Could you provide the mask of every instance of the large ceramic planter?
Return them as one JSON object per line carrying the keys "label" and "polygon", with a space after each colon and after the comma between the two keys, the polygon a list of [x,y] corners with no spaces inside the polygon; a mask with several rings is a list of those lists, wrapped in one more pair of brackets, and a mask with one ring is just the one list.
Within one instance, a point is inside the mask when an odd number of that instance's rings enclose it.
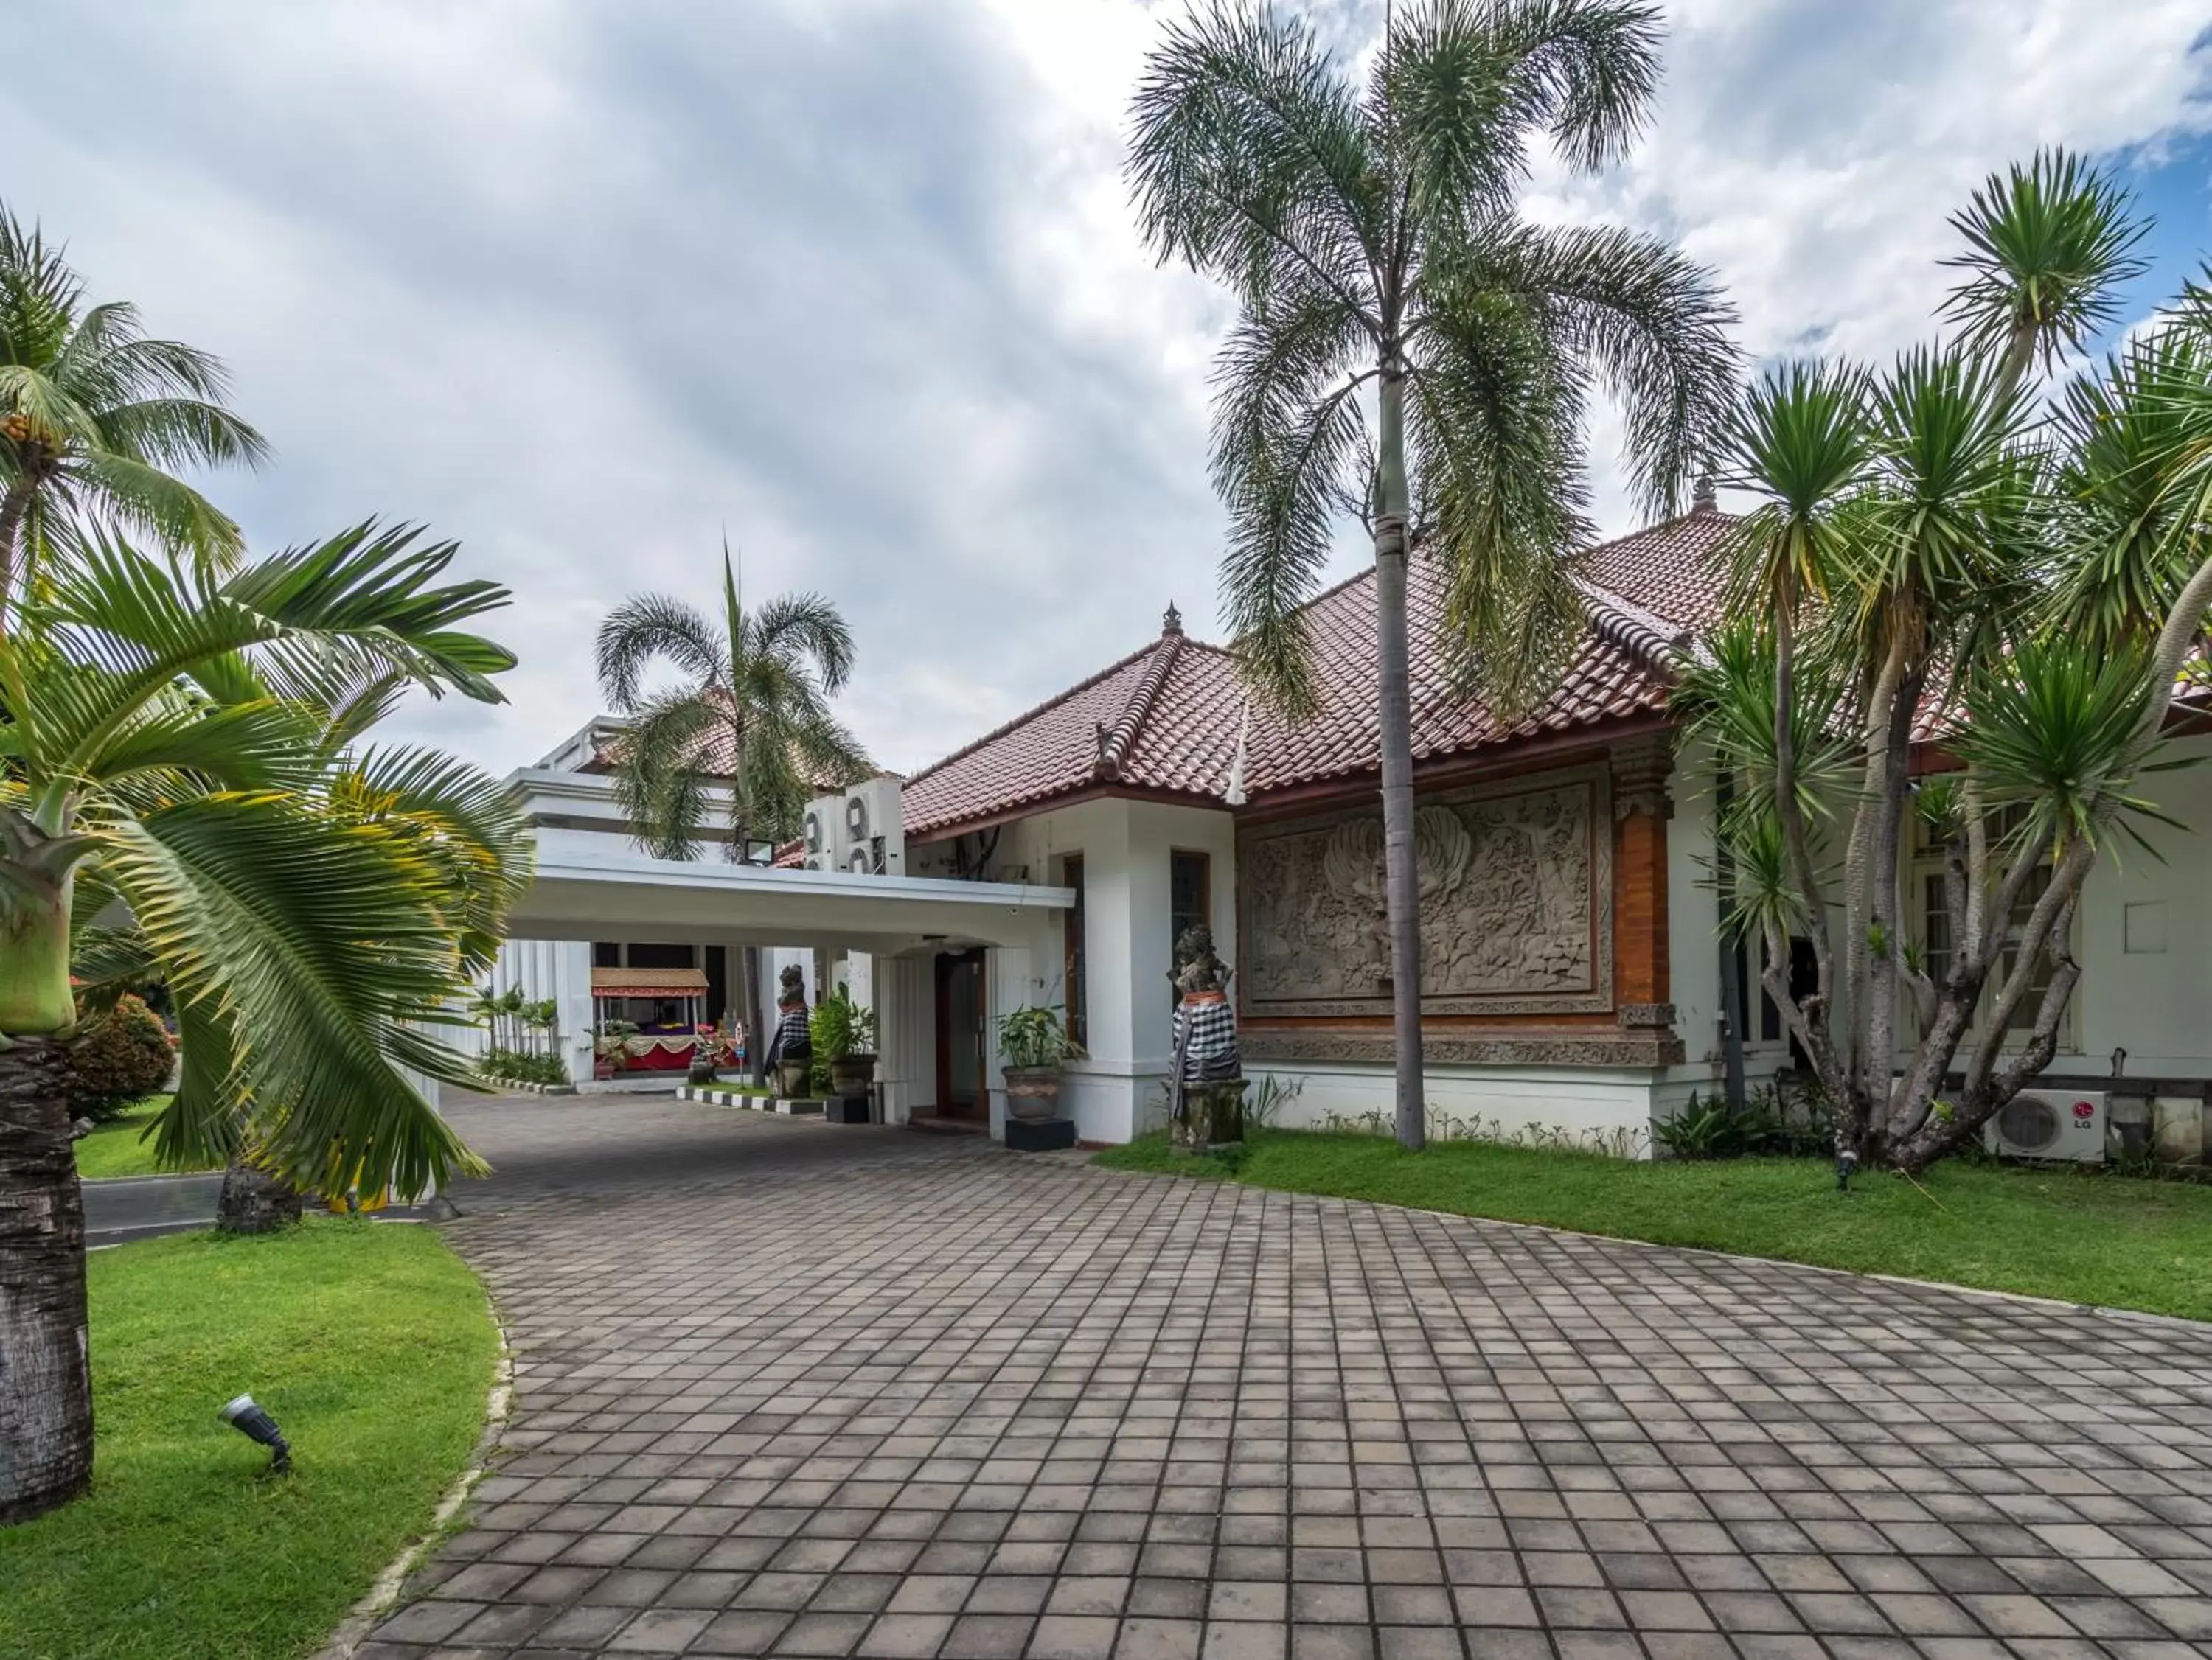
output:
{"label": "large ceramic planter", "polygon": [[878,1059],[874,1054],[852,1054],[831,1061],[830,1064],[832,1093],[840,1099],[866,1098],[870,1093]]}
{"label": "large ceramic planter", "polygon": [[1004,1073],[1009,1116],[1032,1122],[1055,1117],[1062,1074],[1059,1066],[1025,1068],[1008,1067]]}

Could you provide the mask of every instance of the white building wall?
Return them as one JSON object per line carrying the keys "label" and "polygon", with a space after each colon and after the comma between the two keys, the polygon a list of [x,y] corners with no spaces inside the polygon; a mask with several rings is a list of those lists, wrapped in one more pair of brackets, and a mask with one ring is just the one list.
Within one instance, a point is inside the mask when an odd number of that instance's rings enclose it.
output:
{"label": "white building wall", "polygon": [[879,1056],[877,1075],[881,1088],[885,1124],[902,1124],[915,1112],[934,1104],[936,1083],[934,960],[930,954],[878,959],[873,964]]}
{"label": "white building wall", "polygon": [[[1212,919],[1218,952],[1234,967],[1236,959],[1234,819],[1229,811],[1113,797],[1082,803],[1018,821],[1000,834],[993,874],[1022,870],[1030,881],[1057,883],[1066,855],[1082,856],[1085,883],[1087,1057],[1070,1063],[1063,1077],[1060,1110],[1075,1120],[1079,1139],[1118,1143],[1139,1133],[1150,1104],[1164,1085],[1171,1063],[1170,853],[1179,850],[1208,855]],[[1065,936],[1057,920],[1040,925],[1022,974],[994,970],[991,978],[994,1018],[1024,1001],[1064,1004]],[[994,1094],[994,1125],[1002,1114],[1002,1100]],[[996,1057],[993,1057],[994,1088],[1001,1087]]]}
{"label": "white building wall", "polygon": [[[592,1076],[590,946],[581,942],[519,939],[504,941],[488,980],[495,995],[519,985],[528,1001],[552,999],[558,1004],[560,1022],[556,1044],[571,1081]],[[489,1045],[490,1033],[479,1028],[451,1032],[448,1040],[468,1054],[481,1055]]]}

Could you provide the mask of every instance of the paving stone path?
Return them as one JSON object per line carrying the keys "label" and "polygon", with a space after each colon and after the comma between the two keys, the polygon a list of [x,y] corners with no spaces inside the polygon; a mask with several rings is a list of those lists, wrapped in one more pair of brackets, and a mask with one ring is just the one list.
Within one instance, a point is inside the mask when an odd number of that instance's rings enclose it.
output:
{"label": "paving stone path", "polygon": [[518,1411],[474,1513],[360,1653],[363,1660],[471,1656],[778,1655],[1070,1660],[2177,1660],[2212,1652],[2212,1331],[1313,1197],[1092,1170],[1068,1154],[1028,1160],[970,1142],[797,1123],[661,1100],[527,1100],[455,1112],[501,1173],[465,1192],[449,1236],[491,1283],[514,1339]]}

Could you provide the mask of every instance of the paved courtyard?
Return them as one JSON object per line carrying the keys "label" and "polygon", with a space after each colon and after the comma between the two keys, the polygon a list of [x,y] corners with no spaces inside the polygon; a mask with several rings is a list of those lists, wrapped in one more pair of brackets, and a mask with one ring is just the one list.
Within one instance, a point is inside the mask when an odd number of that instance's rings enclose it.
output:
{"label": "paved courtyard", "polygon": [[789,1655],[1155,1660],[2179,1660],[2212,1649],[2212,1331],[1235,1186],[1095,1172],[1067,1154],[1029,1160],[970,1142],[637,1100],[506,1101],[454,1113],[500,1173],[465,1190],[449,1237],[491,1282],[515,1343],[516,1415],[475,1510],[362,1656]]}

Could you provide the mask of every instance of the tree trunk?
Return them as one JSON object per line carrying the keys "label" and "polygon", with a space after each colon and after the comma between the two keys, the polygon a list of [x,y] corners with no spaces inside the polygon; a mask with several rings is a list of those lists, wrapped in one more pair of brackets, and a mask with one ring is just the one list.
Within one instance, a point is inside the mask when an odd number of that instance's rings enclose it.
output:
{"label": "tree trunk", "polygon": [[1395,1071],[1396,1137],[1408,1149],[1420,1149],[1426,1141],[1420,1004],[1420,960],[1418,869],[1411,750],[1408,657],[1407,516],[1408,503],[1404,441],[1402,372],[1394,358],[1386,363],[1379,390],[1379,463],[1381,498],[1374,530],[1379,672],[1379,726],[1387,906],[1390,938]]}
{"label": "tree trunk", "polygon": [[297,1188],[242,1158],[234,1158],[227,1169],[218,1203],[216,1228],[219,1233],[234,1235],[270,1233],[302,1221],[303,1198]]}
{"label": "tree trunk", "polygon": [[27,458],[19,457],[18,479],[0,499],[0,634],[5,633],[18,573],[18,552],[27,512],[37,487],[37,477]]}
{"label": "tree trunk", "polygon": [[0,1053],[0,1525],[22,1521],[58,1507],[88,1490],[94,1442],[88,1362],[83,1216],[67,1099],[68,1056],[62,1045],[43,1038],[19,1038]]}

